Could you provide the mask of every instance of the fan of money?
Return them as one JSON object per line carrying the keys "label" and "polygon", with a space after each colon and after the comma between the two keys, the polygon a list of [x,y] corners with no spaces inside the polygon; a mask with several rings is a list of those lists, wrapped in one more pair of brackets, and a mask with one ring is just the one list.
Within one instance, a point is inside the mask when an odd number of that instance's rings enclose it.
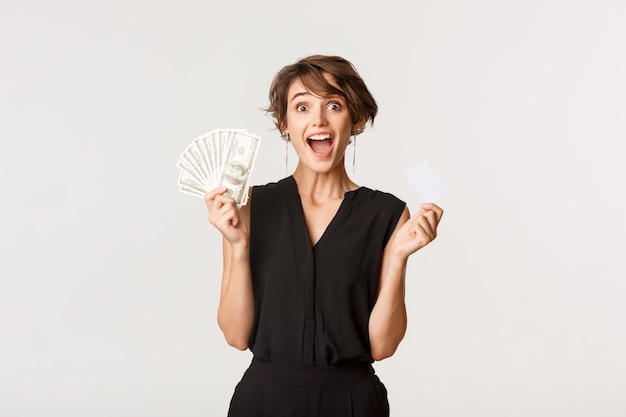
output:
{"label": "fan of money", "polygon": [[248,184],[261,139],[243,129],[215,129],[193,140],[180,156],[177,166],[180,170],[178,182],[180,191],[194,196],[203,197],[210,191],[218,187],[223,186],[227,188],[227,194],[233,197],[238,206],[246,205],[248,198]]}

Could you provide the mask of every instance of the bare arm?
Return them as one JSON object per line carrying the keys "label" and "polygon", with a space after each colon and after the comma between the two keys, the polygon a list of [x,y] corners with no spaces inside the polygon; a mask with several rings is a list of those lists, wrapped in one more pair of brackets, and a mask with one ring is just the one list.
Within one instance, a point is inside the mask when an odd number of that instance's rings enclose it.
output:
{"label": "bare arm", "polygon": [[218,323],[228,344],[241,350],[247,349],[254,316],[254,304],[249,257],[249,222],[250,216],[249,205],[238,208],[231,197],[223,195],[225,189],[219,188],[210,192],[205,199],[210,212],[209,221],[223,234],[223,269],[219,308],[218,309]]}
{"label": "bare arm", "polygon": [[372,358],[376,360],[381,360],[393,355],[405,334],[407,326],[407,318],[405,302],[405,274],[407,261],[409,256],[435,239],[437,226],[443,213],[439,207],[432,203],[422,204],[421,208],[413,217],[409,218],[409,212],[406,207],[383,253],[378,297],[369,319],[369,334]]}

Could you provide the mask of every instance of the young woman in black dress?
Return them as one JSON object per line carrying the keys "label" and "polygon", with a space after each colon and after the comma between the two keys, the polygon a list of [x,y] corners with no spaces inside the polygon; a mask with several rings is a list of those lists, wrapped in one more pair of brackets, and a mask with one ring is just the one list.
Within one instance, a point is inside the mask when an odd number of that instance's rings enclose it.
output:
{"label": "young woman in black dress", "polygon": [[228,415],[232,417],[342,416],[377,417],[389,416],[389,405],[385,388],[373,371],[372,362],[392,356],[406,332],[405,269],[408,257],[434,239],[443,210],[433,203],[426,203],[411,217],[405,204],[393,195],[356,185],[348,176],[344,163],[346,148],[377,115],[377,104],[352,64],[341,57],[316,55],[304,58],[278,72],[272,83],[268,110],[285,140],[290,141],[298,156],[298,163],[293,174],[277,182],[251,188],[249,203],[239,209],[223,187],[213,190],[206,197],[210,221],[223,235],[223,271],[218,320],[227,342],[240,350],[250,349],[253,353],[252,363],[235,389]]}

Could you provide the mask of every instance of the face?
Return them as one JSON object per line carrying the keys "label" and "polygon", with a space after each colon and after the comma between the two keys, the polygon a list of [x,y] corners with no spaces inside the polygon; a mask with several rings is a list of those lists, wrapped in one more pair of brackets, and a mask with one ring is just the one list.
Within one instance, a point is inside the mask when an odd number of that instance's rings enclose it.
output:
{"label": "face", "polygon": [[343,159],[353,126],[351,120],[351,116],[344,99],[339,96],[327,97],[320,97],[307,90],[299,79],[296,79],[289,88],[285,127],[281,130],[290,135],[292,144],[299,158],[301,164],[316,172],[326,173],[338,168],[343,169]]}

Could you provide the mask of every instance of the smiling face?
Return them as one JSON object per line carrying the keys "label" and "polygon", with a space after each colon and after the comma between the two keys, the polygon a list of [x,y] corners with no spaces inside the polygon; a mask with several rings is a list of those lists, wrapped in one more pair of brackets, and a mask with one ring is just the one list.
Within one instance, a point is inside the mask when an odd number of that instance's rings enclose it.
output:
{"label": "smiling face", "polygon": [[[318,173],[327,173],[338,168],[343,169],[343,158],[351,133],[354,128],[350,112],[345,99],[337,95],[322,97],[313,93],[306,88],[300,79],[295,79],[290,86],[287,95],[287,104],[286,119],[282,131],[289,134],[293,146],[299,157],[299,166],[308,168]],[[327,80],[336,87],[332,79],[326,75]]]}

